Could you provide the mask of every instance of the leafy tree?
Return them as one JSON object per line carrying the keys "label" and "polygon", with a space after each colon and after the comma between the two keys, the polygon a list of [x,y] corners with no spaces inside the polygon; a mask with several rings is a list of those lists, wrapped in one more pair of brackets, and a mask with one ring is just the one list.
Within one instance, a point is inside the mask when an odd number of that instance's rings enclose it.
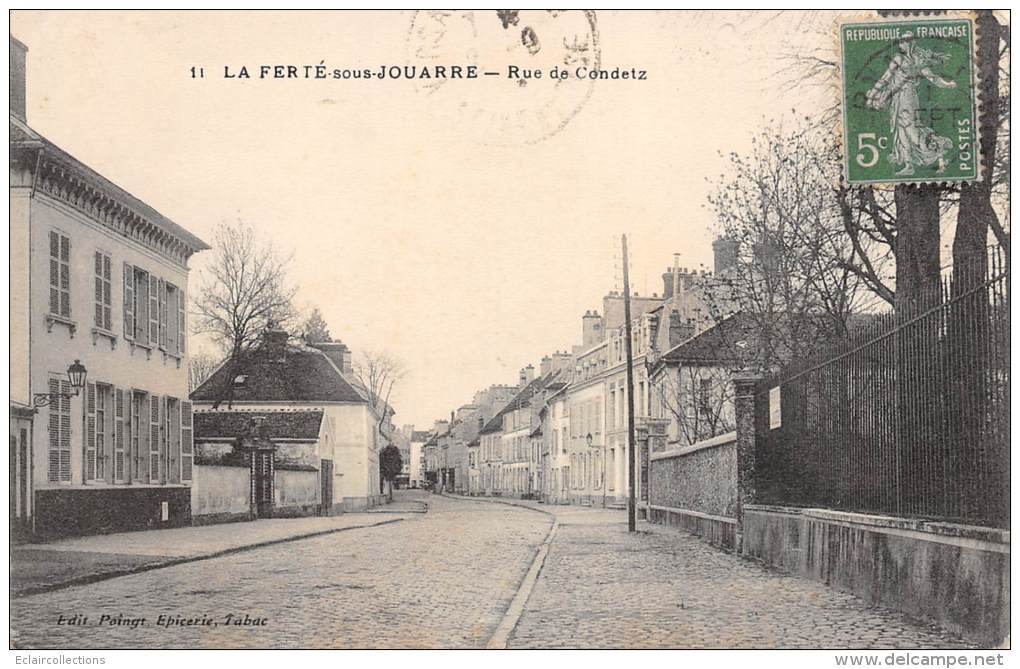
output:
{"label": "leafy tree", "polygon": [[398,447],[391,443],[381,451],[379,455],[380,475],[383,480],[389,483],[389,495],[392,500],[394,482],[401,472],[403,464],[402,456]]}
{"label": "leafy tree", "polygon": [[303,324],[303,332],[304,338],[307,343],[319,343],[333,341],[328,326],[319,309],[316,306]]}

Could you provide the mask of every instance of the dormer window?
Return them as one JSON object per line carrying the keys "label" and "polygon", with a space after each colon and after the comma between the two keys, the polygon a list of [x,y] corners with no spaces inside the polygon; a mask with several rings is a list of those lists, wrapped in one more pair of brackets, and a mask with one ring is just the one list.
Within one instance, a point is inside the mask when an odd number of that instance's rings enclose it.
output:
{"label": "dormer window", "polygon": [[245,386],[248,376],[243,374],[236,376],[233,380],[233,386]]}

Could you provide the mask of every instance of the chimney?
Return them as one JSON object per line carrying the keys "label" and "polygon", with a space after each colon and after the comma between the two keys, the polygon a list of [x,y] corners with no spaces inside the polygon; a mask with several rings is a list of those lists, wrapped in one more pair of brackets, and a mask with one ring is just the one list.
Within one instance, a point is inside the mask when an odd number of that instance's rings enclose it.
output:
{"label": "chimney", "polygon": [[724,236],[713,241],[714,263],[714,273],[717,277],[724,272],[735,267],[737,263],[738,248],[738,244],[736,240]]}
{"label": "chimney", "polygon": [[263,336],[262,349],[266,352],[267,356],[271,357],[278,361],[284,361],[286,353],[286,346],[289,336],[285,330],[273,328],[265,331]]}
{"label": "chimney", "polygon": [[349,375],[353,373],[351,354],[350,350],[346,345],[339,341],[332,341],[330,342],[319,342],[310,344],[312,347],[322,351],[341,372],[343,375]]}
{"label": "chimney", "polygon": [[669,347],[671,348],[684,342],[694,336],[694,328],[693,324],[689,319],[685,324],[682,320],[680,314],[676,311],[671,311],[669,317]]}
{"label": "chimney", "polygon": [[582,318],[582,348],[587,349],[603,340],[603,319],[598,312],[588,310]]}
{"label": "chimney", "polygon": [[552,360],[551,356],[545,356],[541,359],[540,366],[540,376],[544,377],[553,371]]}
{"label": "chimney", "polygon": [[10,40],[10,93],[9,102],[10,112],[22,121],[26,121],[26,59],[28,47],[11,35]]}
{"label": "chimney", "polygon": [[552,370],[557,372],[570,369],[573,365],[573,357],[570,353],[557,351],[552,357]]}

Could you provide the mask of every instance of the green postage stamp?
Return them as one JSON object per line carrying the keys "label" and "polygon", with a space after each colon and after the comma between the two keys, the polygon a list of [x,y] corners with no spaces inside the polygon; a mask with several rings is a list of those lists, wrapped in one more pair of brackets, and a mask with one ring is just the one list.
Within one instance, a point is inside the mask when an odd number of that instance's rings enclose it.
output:
{"label": "green postage stamp", "polygon": [[900,20],[840,24],[844,171],[848,184],[955,182],[976,180],[979,176],[980,154],[978,141],[974,22],[967,18],[913,17]]}

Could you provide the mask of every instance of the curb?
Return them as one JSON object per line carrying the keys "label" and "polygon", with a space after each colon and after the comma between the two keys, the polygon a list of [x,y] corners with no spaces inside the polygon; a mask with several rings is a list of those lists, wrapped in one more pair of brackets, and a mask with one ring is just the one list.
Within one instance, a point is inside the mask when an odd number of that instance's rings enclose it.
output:
{"label": "curb", "polygon": [[495,650],[503,650],[507,649],[510,638],[516,628],[539,577],[551,544],[560,524],[555,514],[547,510],[506,500],[484,499],[439,493],[442,496],[452,499],[485,502],[520,508],[541,513],[551,517],[553,522],[545,539],[538,549],[528,570],[519,585],[508,607],[486,645],[486,649]]}
{"label": "curb", "polygon": [[79,585],[85,585],[134,574],[231,555],[273,545],[308,539],[351,530],[368,528],[401,522],[406,519],[396,518],[368,524],[336,528],[265,541],[231,548],[211,553],[182,557],[120,569],[88,574],[58,582],[30,587],[12,594],[9,598],[14,599],[56,591]]}

